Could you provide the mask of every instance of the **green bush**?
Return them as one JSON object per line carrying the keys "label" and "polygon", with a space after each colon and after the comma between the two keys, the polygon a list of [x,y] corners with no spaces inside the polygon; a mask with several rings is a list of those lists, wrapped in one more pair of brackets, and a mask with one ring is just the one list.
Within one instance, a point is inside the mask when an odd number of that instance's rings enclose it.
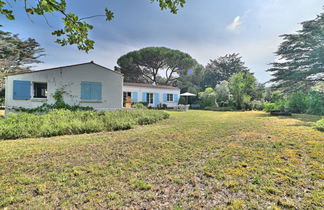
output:
{"label": "green bush", "polygon": [[251,102],[251,106],[253,110],[259,110],[260,111],[264,109],[265,107],[264,102],[260,100],[254,100]]}
{"label": "green bush", "polygon": [[287,106],[290,112],[295,113],[305,113],[307,109],[307,105],[306,96],[304,93],[299,92],[295,92],[288,98],[287,102]]}
{"label": "green bush", "polygon": [[268,104],[264,104],[264,109],[263,110],[267,112],[271,112],[271,111],[275,110],[276,105],[274,104],[276,103],[266,103]]}
{"label": "green bush", "polygon": [[139,109],[147,109],[147,105],[146,107],[143,103],[134,103],[132,106],[132,108]]}
{"label": "green bush", "polygon": [[308,94],[307,99],[307,105],[308,107],[306,112],[310,114],[313,114],[324,115],[324,93],[318,92],[320,91],[312,91]]}
{"label": "green bush", "polygon": [[318,121],[314,124],[316,125],[314,125],[317,130],[322,131],[324,132],[324,119],[322,119]]}
{"label": "green bush", "polygon": [[169,114],[163,111],[149,110],[124,110],[111,112],[107,111],[96,112],[92,111],[77,111],[73,112],[68,110],[54,110],[47,113],[38,115],[27,113],[15,114],[11,114],[7,117],[0,119],[0,139],[12,139],[34,137],[46,137],[62,135],[88,133],[104,131],[122,130],[129,129],[137,125],[151,124],[160,120],[168,118]]}

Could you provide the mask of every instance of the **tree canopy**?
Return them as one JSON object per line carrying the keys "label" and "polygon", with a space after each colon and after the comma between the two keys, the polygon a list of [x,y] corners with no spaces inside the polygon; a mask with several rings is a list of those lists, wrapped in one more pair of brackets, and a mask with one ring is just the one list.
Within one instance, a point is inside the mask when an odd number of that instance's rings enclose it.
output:
{"label": "tree canopy", "polygon": [[[46,14],[51,14],[58,13],[62,18],[63,28],[54,30],[51,34],[59,38],[57,38],[56,42],[63,46],[68,45],[77,45],[78,49],[87,52],[94,48],[94,41],[89,38],[89,31],[93,29],[93,25],[89,24],[87,21],[87,19],[98,17],[104,17],[108,22],[114,18],[114,13],[106,7],[102,14],[98,14],[85,17],[81,17],[74,13],[68,12],[67,4],[67,0],[40,0],[34,1],[28,0],[24,0],[24,9],[28,15],[37,15],[44,16],[44,18]],[[158,2],[161,9],[164,10],[170,10],[171,13],[176,14],[178,11],[179,7],[183,7],[186,1],[184,0],[149,0],[152,2]],[[10,20],[15,20],[14,10],[11,4],[18,2],[18,0],[6,1],[8,0],[0,0],[0,14],[4,16]]]}
{"label": "tree canopy", "polygon": [[187,74],[187,72],[197,64],[196,60],[192,58],[189,54],[176,50],[171,49],[164,47],[149,47],[138,50],[130,52],[122,56],[118,59],[117,63],[120,67],[116,67],[124,74],[125,81],[130,82],[142,82],[160,84],[170,84],[174,82],[180,76]]}
{"label": "tree canopy", "polygon": [[214,87],[222,81],[227,81],[233,74],[241,72],[247,72],[249,71],[242,60],[242,58],[238,53],[234,53],[232,54],[228,54],[224,56],[222,56],[214,60],[210,60],[206,67],[205,78],[205,84],[209,87]]}
{"label": "tree canopy", "polygon": [[278,61],[273,63],[271,68],[266,71],[273,73],[271,74],[274,78],[269,81],[273,83],[274,88],[289,92],[297,90],[308,90],[319,82],[324,81],[324,13],[322,13],[313,20],[303,22],[301,30],[294,34],[285,34],[281,36],[284,40],[279,47],[276,53]]}
{"label": "tree canopy", "polygon": [[25,40],[21,40],[17,34],[14,34],[0,30],[0,73],[5,74],[20,71],[24,71],[29,70],[28,64],[38,63],[42,62],[38,59],[43,55],[44,49],[40,47],[39,43],[35,39],[29,38]]}
{"label": "tree canopy", "polygon": [[229,86],[230,94],[231,92],[233,98],[232,99],[236,108],[240,109],[244,108],[245,104],[249,103],[251,101],[253,93],[255,89],[256,79],[251,73],[237,73],[233,75],[232,75],[229,80]]}

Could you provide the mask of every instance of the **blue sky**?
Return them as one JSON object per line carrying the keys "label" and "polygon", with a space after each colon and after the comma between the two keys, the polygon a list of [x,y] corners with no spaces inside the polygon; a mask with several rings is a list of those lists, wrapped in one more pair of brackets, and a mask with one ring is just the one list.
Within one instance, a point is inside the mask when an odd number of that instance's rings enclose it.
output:
{"label": "blue sky", "polygon": [[47,56],[42,58],[43,63],[33,67],[37,69],[86,62],[93,60],[99,64],[112,68],[116,65],[117,58],[130,51],[150,46],[163,46],[184,51],[188,53],[200,63],[206,65],[210,59],[214,59],[227,53],[240,53],[246,64],[261,82],[267,81],[270,77],[265,71],[275,58],[273,53],[277,48],[282,40],[278,36],[285,33],[292,33],[301,28],[299,22],[315,18],[317,14],[321,13],[324,4],[323,0],[187,0],[185,7],[180,10],[178,14],[174,15],[167,11],[161,11],[156,3],[152,4],[149,0],[82,0],[74,1],[68,0],[68,12],[76,12],[82,17],[103,13],[106,6],[116,14],[112,22],[105,22],[103,17],[89,20],[95,27],[90,36],[96,42],[95,49],[87,54],[72,46],[62,47],[54,43],[55,37],[51,36],[52,31],[61,27],[60,14],[46,15],[50,26],[46,24],[43,17],[27,17],[19,3],[11,5],[16,9],[16,21],[2,20],[3,30],[20,34],[21,38],[34,37],[46,51]]}

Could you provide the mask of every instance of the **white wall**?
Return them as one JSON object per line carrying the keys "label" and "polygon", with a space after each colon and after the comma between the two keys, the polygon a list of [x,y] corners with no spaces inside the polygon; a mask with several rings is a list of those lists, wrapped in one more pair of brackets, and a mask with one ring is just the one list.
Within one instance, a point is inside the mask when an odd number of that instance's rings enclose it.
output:
{"label": "white wall", "polygon": [[[113,110],[122,108],[122,96],[123,76],[119,74],[92,63],[85,64],[68,67],[60,68],[56,70],[49,70],[17,75],[6,77],[6,96],[5,101],[6,109],[6,113],[13,111],[12,107],[36,108],[44,103],[53,104],[55,101],[52,95],[59,89],[64,89],[67,93],[63,95],[65,103],[72,105],[89,106],[99,110]],[[33,82],[47,82],[47,86],[48,94],[47,99],[35,99],[31,98],[30,100],[13,100],[13,80],[25,80]],[[80,98],[81,92],[81,81],[96,82],[102,82],[102,100],[99,102],[82,102]],[[33,96],[33,87],[31,87],[31,96]]]}
{"label": "white wall", "polygon": [[[178,101],[170,102],[164,102],[163,99],[163,95],[164,93],[171,94],[178,94],[178,99],[180,99],[180,89],[176,89],[158,88],[140,87],[130,86],[124,85],[123,88],[123,92],[137,92],[138,94],[138,102],[142,102],[143,101],[142,97],[142,93],[144,92],[149,93],[159,93],[159,101],[161,104],[165,104],[169,107],[173,107],[178,104]],[[154,104],[150,105],[150,106],[154,107]],[[132,96],[133,98],[133,93]]]}

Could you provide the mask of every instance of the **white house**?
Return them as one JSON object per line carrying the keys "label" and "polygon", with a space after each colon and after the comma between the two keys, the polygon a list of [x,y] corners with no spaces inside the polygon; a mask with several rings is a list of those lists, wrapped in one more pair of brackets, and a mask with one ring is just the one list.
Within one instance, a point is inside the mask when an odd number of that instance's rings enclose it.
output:
{"label": "white house", "polygon": [[124,101],[125,101],[127,97],[131,97],[132,101],[132,102],[136,103],[137,102],[143,102],[148,104],[148,106],[152,107],[156,107],[160,104],[166,104],[168,108],[169,107],[173,107],[178,104],[179,99],[180,95],[180,89],[176,87],[163,85],[144,84],[140,83],[124,83],[123,88],[123,97]]}
{"label": "white house", "polygon": [[150,107],[155,107],[159,104],[165,104],[169,107],[172,107],[178,103],[180,91],[178,88],[168,86],[144,84],[132,83],[123,83],[123,75],[120,73],[99,65],[93,62],[85,63],[35,71],[13,75],[6,77],[5,101],[6,113],[15,111],[15,108],[25,108],[29,109],[38,107],[45,103],[51,104],[55,103],[54,95],[57,90],[64,90],[63,98],[65,103],[72,105],[88,106],[98,110],[114,110],[123,108],[123,98],[130,96],[133,102],[147,102]]}
{"label": "white house", "polygon": [[56,100],[52,97],[57,90],[64,90],[63,98],[65,102],[70,105],[90,106],[98,110],[113,110],[122,108],[122,97],[123,75],[120,73],[99,65],[92,62],[47,69],[14,75],[6,77],[5,101],[6,113],[10,112],[19,107],[28,108],[36,108],[44,103],[53,104]]}

